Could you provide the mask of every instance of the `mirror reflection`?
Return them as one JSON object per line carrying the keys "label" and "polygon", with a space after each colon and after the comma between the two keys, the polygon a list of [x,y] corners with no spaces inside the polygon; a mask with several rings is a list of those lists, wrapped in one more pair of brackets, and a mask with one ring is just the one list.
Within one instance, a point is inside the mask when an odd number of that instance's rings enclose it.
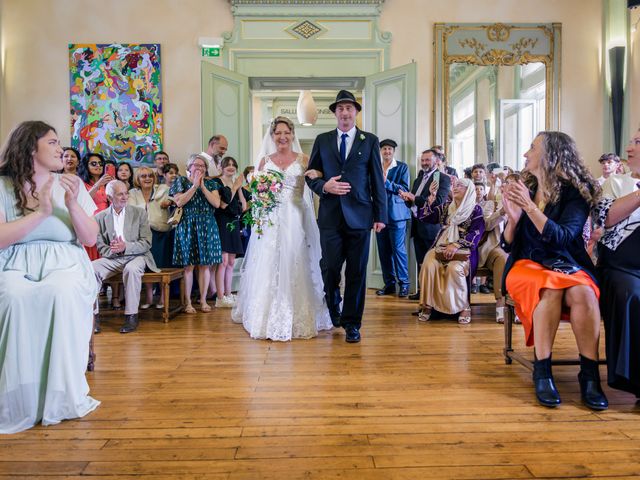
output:
{"label": "mirror reflection", "polygon": [[533,62],[510,66],[481,66],[463,63],[453,63],[448,66],[447,110],[448,156],[450,164],[460,172],[475,163],[488,163],[495,162],[520,170],[524,165],[524,156],[537,132],[545,129],[546,109],[546,69],[543,63]]}

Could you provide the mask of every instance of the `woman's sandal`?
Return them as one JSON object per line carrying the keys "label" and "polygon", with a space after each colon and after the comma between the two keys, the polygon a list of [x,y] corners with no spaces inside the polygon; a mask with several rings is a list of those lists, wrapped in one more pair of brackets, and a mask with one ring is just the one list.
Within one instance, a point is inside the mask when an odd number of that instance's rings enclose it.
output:
{"label": "woman's sandal", "polygon": [[465,308],[464,310],[460,312],[458,319],[458,323],[461,324],[467,324],[471,323],[471,308]]}
{"label": "woman's sandal", "polygon": [[432,307],[428,306],[422,308],[419,313],[418,316],[418,320],[424,322],[430,321],[430,317],[432,312]]}
{"label": "woman's sandal", "polygon": [[189,304],[185,306],[184,311],[184,312],[188,314],[192,314],[196,313],[196,311],[194,307],[190,304]]}

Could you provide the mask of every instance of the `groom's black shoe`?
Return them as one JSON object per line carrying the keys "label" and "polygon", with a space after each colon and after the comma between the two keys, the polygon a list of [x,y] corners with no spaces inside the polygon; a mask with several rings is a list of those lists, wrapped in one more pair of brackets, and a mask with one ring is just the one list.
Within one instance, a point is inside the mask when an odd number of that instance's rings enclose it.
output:
{"label": "groom's black shoe", "polygon": [[347,326],[345,327],[346,337],[346,342],[349,343],[359,343],[361,338],[360,335],[358,328],[354,326]]}
{"label": "groom's black shoe", "polygon": [[391,285],[393,286],[386,286],[382,289],[380,289],[376,291],[376,295],[380,296],[387,295],[393,295],[396,293],[396,289],[395,285]]}
{"label": "groom's black shoe", "polygon": [[338,314],[337,316],[331,315],[331,320],[334,327],[338,328],[342,326],[341,323],[341,318]]}

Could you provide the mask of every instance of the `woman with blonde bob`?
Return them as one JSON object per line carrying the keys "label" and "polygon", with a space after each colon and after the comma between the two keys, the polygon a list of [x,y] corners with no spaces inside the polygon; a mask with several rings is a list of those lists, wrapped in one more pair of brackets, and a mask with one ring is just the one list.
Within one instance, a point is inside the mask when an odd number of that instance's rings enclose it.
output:
{"label": "woman with blonde bob", "polygon": [[537,401],[544,406],[554,407],[562,403],[551,373],[551,356],[555,335],[562,318],[570,320],[580,355],[580,372],[578,376],[583,404],[594,410],[605,410],[609,405],[601,388],[598,366],[598,347],[600,331],[599,290],[595,280],[594,266],[586,250],[582,233],[592,208],[596,205],[601,188],[581,160],[573,139],[562,132],[542,132],[535,137],[529,151],[525,153],[526,163],[523,179],[510,183],[503,188],[503,204],[507,217],[502,246],[510,255],[505,268],[505,287],[515,302],[517,314],[522,321],[527,345],[534,345],[535,358],[533,376]]}
{"label": "woman with blonde bob", "polygon": [[[157,184],[157,178],[154,170],[149,167],[141,166],[135,171],[133,180],[134,187],[129,193],[128,203],[142,208],[147,211],[152,237],[151,253],[157,266],[161,268],[168,268],[172,266],[173,241],[173,229],[167,222],[169,215],[169,207],[173,204],[169,197],[169,186],[162,184]],[[145,284],[146,292],[146,302],[140,306],[141,310],[149,308],[153,300],[153,284]],[[164,308],[164,292],[161,292],[159,301],[155,307],[159,309]]]}

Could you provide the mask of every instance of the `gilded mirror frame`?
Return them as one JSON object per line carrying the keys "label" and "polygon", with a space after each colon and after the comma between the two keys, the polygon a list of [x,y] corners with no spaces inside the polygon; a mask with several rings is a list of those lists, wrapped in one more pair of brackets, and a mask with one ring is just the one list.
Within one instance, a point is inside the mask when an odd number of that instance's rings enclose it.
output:
{"label": "gilded mirror frame", "polygon": [[506,24],[500,23],[490,24],[470,23],[460,24],[436,23],[434,30],[434,73],[433,128],[432,143],[448,146],[449,136],[448,114],[449,110],[449,66],[454,63],[463,63],[481,66],[511,66],[539,62],[545,64],[545,129],[557,131],[560,127],[560,89],[561,23],[533,24]]}

